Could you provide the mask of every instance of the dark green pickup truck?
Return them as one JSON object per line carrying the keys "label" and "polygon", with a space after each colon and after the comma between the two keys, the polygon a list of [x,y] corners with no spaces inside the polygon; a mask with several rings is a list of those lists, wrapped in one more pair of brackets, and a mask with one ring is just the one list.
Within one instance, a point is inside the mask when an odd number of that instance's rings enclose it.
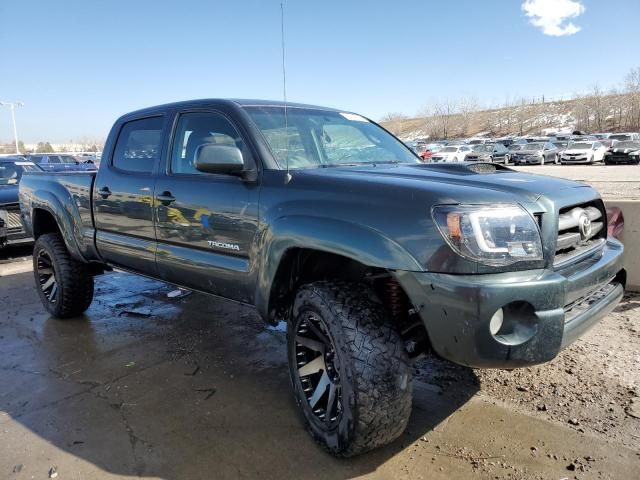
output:
{"label": "dark green pickup truck", "polygon": [[615,307],[623,295],[626,278],[622,263],[623,245],[607,235],[606,210],[597,192],[583,184],[555,178],[522,174],[500,165],[481,163],[425,164],[386,130],[358,114],[313,106],[251,100],[204,100],[162,105],[121,116],[109,134],[99,172],[25,174],[20,185],[21,218],[36,240],[33,259],[36,285],[44,305],[53,316],[64,318],[80,314],[90,306],[93,295],[93,276],[115,267],[254,306],[267,322],[286,321],[289,363],[294,393],[309,432],[331,452],[345,456],[354,455],[391,441],[403,432],[411,412],[412,359],[429,352],[461,364],[476,367],[512,368],[546,362]]}

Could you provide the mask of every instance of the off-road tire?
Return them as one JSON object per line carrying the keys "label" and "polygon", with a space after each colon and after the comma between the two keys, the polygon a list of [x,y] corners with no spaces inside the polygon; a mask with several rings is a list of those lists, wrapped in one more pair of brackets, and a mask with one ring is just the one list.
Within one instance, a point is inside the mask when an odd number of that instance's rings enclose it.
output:
{"label": "off-road tire", "polygon": [[[94,288],[94,279],[87,265],[71,257],[60,235],[56,233],[47,233],[39,237],[35,243],[33,257],[33,269],[37,290],[44,307],[52,316],[62,319],[78,316],[88,309],[93,300]],[[45,252],[51,260],[57,288],[57,298],[54,303],[49,299],[41,287],[38,265],[38,257],[41,251]]]}
{"label": "off-road tire", "polygon": [[[296,401],[302,414],[306,427],[316,442],[335,455],[345,457],[355,456],[389,443],[402,434],[409,419],[412,403],[412,366],[400,335],[372,290],[365,285],[357,283],[320,281],[302,286],[297,293],[287,331],[287,339],[290,375]],[[296,355],[296,327],[310,314],[319,316],[327,328],[338,367],[342,412],[336,416],[335,425],[330,428],[315,415],[303,390]]]}

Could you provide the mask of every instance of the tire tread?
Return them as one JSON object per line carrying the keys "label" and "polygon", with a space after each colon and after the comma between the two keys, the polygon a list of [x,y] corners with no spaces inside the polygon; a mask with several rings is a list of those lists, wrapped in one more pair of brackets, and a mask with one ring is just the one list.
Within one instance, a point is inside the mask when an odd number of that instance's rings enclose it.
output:
{"label": "tire tread", "polygon": [[[344,333],[344,342],[336,341],[336,346],[346,358],[351,358],[354,378],[348,379],[355,385],[356,411],[352,437],[343,450],[330,452],[345,457],[357,455],[389,443],[401,435],[408,422],[412,406],[412,393],[411,382],[412,366],[399,333],[372,290],[364,284],[347,282],[318,281],[301,287],[296,299],[315,297],[328,308]],[[322,438],[312,432],[317,442],[326,447]]]}
{"label": "tire tread", "polygon": [[[78,316],[88,309],[92,302],[94,291],[94,280],[87,265],[71,257],[61,236],[57,233],[47,233],[39,237],[34,246],[34,273],[39,294],[45,307],[53,316],[62,319]],[[43,248],[48,251],[55,266],[55,271],[59,288],[58,302],[51,304],[44,295],[38,284],[37,263],[37,252]]]}

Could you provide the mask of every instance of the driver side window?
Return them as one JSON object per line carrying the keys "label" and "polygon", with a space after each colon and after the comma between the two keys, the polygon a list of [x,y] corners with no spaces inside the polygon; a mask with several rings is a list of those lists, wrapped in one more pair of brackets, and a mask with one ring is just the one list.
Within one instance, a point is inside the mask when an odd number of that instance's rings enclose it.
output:
{"label": "driver side window", "polygon": [[195,112],[182,114],[179,119],[174,136],[171,155],[171,172],[175,174],[207,174],[196,170],[195,165],[195,158],[198,147],[205,144],[218,144],[235,146],[243,151],[243,142],[237,130],[227,118],[220,113],[210,112]]}

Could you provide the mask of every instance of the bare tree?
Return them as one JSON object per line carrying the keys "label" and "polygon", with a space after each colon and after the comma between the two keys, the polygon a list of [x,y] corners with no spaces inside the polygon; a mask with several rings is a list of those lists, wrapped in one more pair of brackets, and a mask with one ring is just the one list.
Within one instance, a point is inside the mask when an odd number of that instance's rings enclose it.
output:
{"label": "bare tree", "polygon": [[475,113],[481,108],[477,97],[473,96],[467,96],[462,98],[458,101],[456,110],[459,117],[457,124],[457,130],[459,135],[463,136],[468,134],[471,121]]}
{"label": "bare tree", "polygon": [[599,85],[596,82],[592,87],[590,96],[588,98],[589,109],[593,116],[594,122],[594,126],[598,131],[602,131],[604,129],[603,125],[606,114],[605,107],[605,102],[603,98],[603,93]]}
{"label": "bare tree", "polygon": [[629,97],[629,101],[627,113],[627,128],[631,130],[640,129],[640,66],[630,71],[625,78],[625,91]]}

